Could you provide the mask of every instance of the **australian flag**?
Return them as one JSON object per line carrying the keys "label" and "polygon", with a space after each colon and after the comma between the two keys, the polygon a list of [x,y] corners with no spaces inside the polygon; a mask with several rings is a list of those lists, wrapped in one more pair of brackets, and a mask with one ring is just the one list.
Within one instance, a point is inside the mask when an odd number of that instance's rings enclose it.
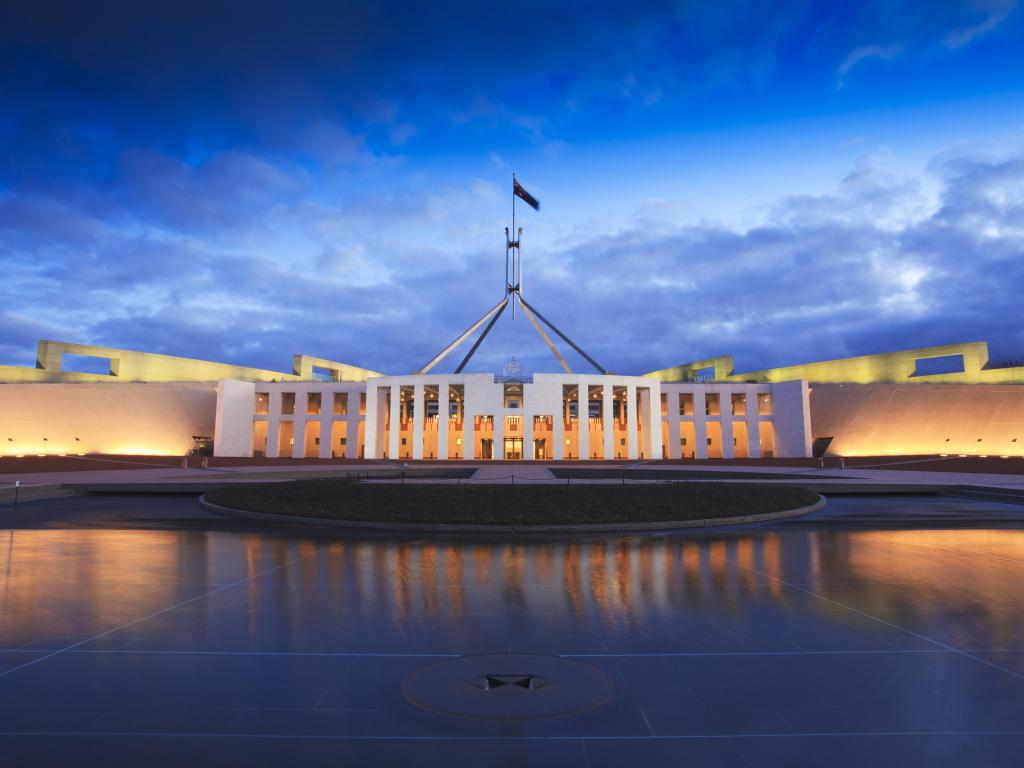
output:
{"label": "australian flag", "polygon": [[513,194],[521,199],[534,209],[539,211],[539,202],[529,193],[525,190],[515,178],[513,178]]}

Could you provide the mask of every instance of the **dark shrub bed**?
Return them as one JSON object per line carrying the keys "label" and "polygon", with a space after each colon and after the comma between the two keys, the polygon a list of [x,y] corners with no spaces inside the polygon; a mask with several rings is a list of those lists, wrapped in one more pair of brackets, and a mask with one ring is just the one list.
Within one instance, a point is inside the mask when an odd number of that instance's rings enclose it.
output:
{"label": "dark shrub bed", "polygon": [[371,522],[525,525],[537,524],[638,523],[694,520],[770,513],[809,505],[817,501],[817,494],[793,486],[770,484],[694,482],[620,485],[597,484],[491,485],[417,484],[362,483],[335,479],[315,479],[286,482],[228,486],[206,493],[210,503],[243,510],[297,516]]}

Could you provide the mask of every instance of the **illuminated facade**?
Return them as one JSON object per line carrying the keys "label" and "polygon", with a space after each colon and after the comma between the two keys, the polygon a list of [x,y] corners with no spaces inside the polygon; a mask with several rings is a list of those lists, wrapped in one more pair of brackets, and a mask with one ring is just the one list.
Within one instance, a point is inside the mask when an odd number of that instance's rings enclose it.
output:
{"label": "illuminated facade", "polygon": [[[0,366],[0,455],[65,454],[180,454],[212,444],[215,455],[343,459],[581,460],[794,457],[837,455],[956,454],[1024,456],[1024,366],[991,367],[984,342],[911,350],[736,374],[729,356],[681,365],[640,376],[561,374],[503,377],[480,373],[385,375],[359,367],[298,354],[289,373],[101,347],[42,340],[35,368]],[[83,370],[73,364],[84,359],[99,360]]]}

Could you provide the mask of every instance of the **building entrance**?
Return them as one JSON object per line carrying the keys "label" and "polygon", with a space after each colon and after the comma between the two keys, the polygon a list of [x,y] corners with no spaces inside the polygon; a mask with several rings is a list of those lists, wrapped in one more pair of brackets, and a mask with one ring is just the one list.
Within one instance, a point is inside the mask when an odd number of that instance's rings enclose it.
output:
{"label": "building entrance", "polygon": [[504,438],[504,458],[507,460],[522,460],[523,456],[523,438]]}
{"label": "building entrance", "polygon": [[544,460],[547,458],[546,447],[546,439],[534,439],[534,460]]}
{"label": "building entrance", "polygon": [[480,456],[481,460],[491,460],[493,457],[493,439],[481,439],[481,445]]}

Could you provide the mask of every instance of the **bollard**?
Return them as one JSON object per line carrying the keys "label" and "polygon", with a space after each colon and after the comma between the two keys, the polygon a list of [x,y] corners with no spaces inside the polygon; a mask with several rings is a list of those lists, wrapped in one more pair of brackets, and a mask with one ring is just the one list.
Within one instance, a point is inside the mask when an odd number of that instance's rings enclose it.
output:
{"label": "bollard", "polygon": [[20,480],[15,480],[14,506],[17,507],[19,498]]}

